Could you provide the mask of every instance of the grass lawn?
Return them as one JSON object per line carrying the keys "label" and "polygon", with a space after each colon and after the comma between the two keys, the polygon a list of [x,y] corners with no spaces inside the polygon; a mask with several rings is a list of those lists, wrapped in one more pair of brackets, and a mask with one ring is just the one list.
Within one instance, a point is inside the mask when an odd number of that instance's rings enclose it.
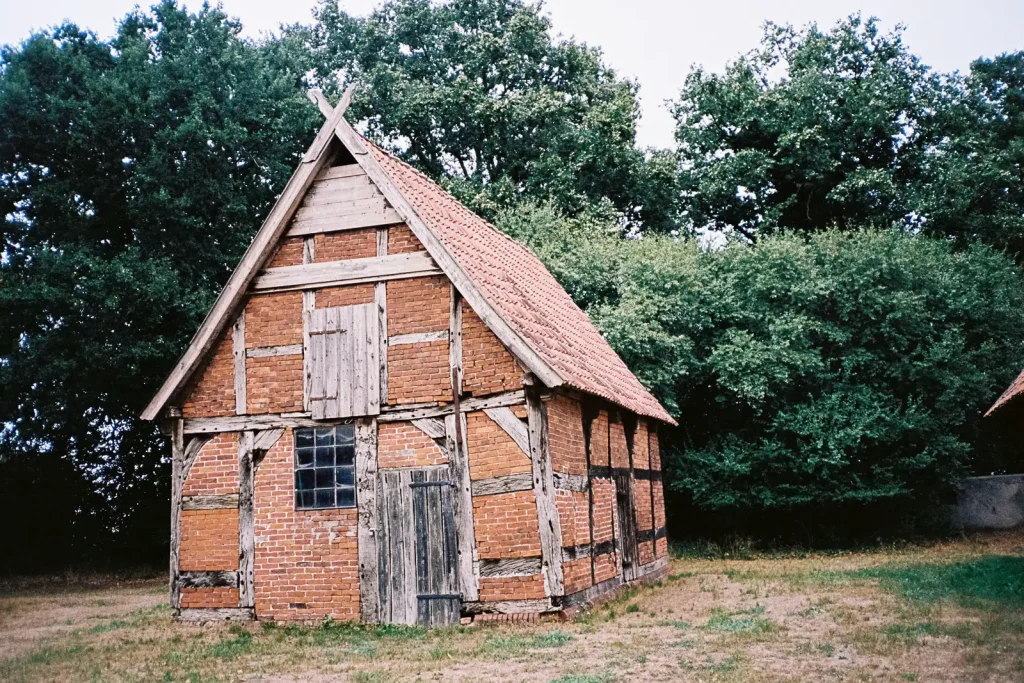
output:
{"label": "grass lawn", "polygon": [[163,581],[143,580],[93,585],[55,581],[38,585],[0,586],[0,681],[301,681],[533,681],[571,683],[626,681],[1024,681],[1024,531],[974,536],[928,546],[858,553],[757,556],[746,559],[675,558],[670,577],[659,585],[638,589],[571,622],[515,626],[462,627],[433,631],[393,627],[368,627],[328,622],[315,626],[263,624],[192,626],[171,623]]}

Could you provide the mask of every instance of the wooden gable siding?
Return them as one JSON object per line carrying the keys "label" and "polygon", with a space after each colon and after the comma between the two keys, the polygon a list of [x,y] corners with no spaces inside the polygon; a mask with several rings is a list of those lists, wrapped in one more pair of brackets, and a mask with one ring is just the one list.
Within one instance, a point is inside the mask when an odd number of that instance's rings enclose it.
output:
{"label": "wooden gable siding", "polygon": [[[187,418],[224,417],[237,414],[260,415],[309,412],[305,398],[303,345],[308,342],[302,322],[304,308],[321,309],[375,303],[386,299],[388,335],[396,344],[381,345],[387,361],[385,404],[393,406],[452,401],[450,363],[453,347],[448,337],[451,314],[451,283],[441,274],[408,275],[376,282],[371,274],[363,282],[310,287],[304,291],[261,291],[257,285],[250,286],[244,310],[243,370],[236,369],[231,328],[225,332],[185,396],[182,415]],[[333,264],[407,255],[427,259],[425,248],[406,225],[392,222],[388,212],[370,212],[383,227],[356,226],[345,220],[349,213],[362,211],[366,206],[354,203],[384,199],[364,174],[344,165],[322,170],[262,273],[312,264]],[[481,397],[522,389],[522,369],[503,345],[465,302],[461,302],[463,392],[466,397]],[[236,413],[236,377],[244,378],[244,407]],[[322,223],[314,211],[325,210]],[[310,232],[312,225],[318,225],[320,232]]]}

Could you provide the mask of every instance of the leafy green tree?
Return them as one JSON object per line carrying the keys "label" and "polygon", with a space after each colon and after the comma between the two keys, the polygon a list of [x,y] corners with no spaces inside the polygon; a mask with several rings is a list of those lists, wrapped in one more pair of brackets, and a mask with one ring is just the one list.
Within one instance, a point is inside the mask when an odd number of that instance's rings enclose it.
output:
{"label": "leafy green tree", "polygon": [[942,83],[902,44],[902,29],[883,35],[874,20],[852,16],[825,33],[813,25],[800,32],[789,26],[766,24],[761,46],[731,63],[722,75],[697,68],[688,75],[674,111],[687,219],[690,228],[735,232],[749,240],[783,229],[819,230],[831,227],[889,227],[912,218],[908,186],[920,177],[923,153],[935,140],[933,118]]}
{"label": "leafy green tree", "polygon": [[755,245],[736,243],[717,251],[702,250],[694,241],[653,236],[621,241],[606,218],[566,221],[546,209],[533,207],[503,214],[499,225],[532,246],[589,314],[627,364],[680,421],[668,459],[672,487],[691,496],[700,508],[767,509],[842,503],[877,503],[899,499],[923,501],[964,472],[977,439],[981,415],[1024,363],[1024,278],[1010,258],[981,245],[957,251],[949,242],[892,231],[824,231],[808,236],[786,234],[764,237]]}
{"label": "leafy green tree", "polygon": [[942,138],[928,157],[925,176],[917,187],[915,206],[922,219],[921,228],[928,234],[951,237],[961,244],[979,241],[1004,249],[1020,258],[1024,255],[1024,51],[975,61],[966,77],[950,79],[939,113]]}
{"label": "leafy green tree", "polygon": [[337,0],[325,0],[319,7],[312,40],[318,51],[318,75],[327,87],[333,85],[338,72],[361,85],[352,106],[353,118],[365,120],[368,134],[429,175],[441,181],[472,206],[488,214],[526,198],[553,203],[564,212],[576,213],[593,203],[608,201],[632,222],[649,230],[672,230],[676,202],[674,162],[664,151],[647,156],[634,145],[638,110],[636,83],[621,79],[603,63],[600,51],[572,41],[552,39],[550,22],[541,12],[541,5],[515,0],[455,0],[445,3],[422,0],[390,0],[363,19],[341,11]]}
{"label": "leafy green tree", "polygon": [[304,55],[289,41],[246,42],[237,37],[241,27],[216,8],[189,14],[168,0],[148,11],[128,14],[109,43],[69,24],[33,36],[19,46],[2,48],[0,59],[0,231],[0,387],[0,457],[9,476],[21,471],[32,482],[31,459],[67,462],[90,486],[21,489],[8,477],[16,501],[42,496],[76,496],[79,519],[96,519],[95,528],[136,536],[119,547],[146,548],[166,537],[166,449],[152,424],[139,422],[137,416],[190,338],[314,133],[318,115],[304,96]]}

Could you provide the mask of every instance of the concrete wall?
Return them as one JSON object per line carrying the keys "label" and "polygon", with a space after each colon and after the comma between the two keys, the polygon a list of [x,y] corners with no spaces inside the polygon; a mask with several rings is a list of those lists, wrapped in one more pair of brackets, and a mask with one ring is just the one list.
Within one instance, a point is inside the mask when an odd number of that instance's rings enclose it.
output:
{"label": "concrete wall", "polygon": [[966,478],[957,485],[957,502],[953,511],[954,522],[966,529],[1006,529],[1024,526],[1024,474],[1015,474]]}

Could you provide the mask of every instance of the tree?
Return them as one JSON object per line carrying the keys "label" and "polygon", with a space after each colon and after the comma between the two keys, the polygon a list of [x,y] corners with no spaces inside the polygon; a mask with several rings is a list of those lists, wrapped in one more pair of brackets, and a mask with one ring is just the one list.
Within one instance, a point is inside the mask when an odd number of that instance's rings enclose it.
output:
{"label": "tree", "polygon": [[552,39],[550,21],[541,14],[541,7],[518,0],[454,0],[445,4],[423,0],[390,0],[363,19],[340,12],[337,0],[325,0],[317,10],[313,41],[318,51],[318,78],[330,87],[339,73],[361,85],[351,109],[353,119],[364,119],[370,136],[449,188],[473,207],[489,215],[524,198],[554,203],[562,212],[577,213],[589,204],[608,201],[635,225],[662,231],[672,230],[676,195],[664,189],[675,184],[675,168],[669,155],[651,152],[650,159],[634,145],[638,110],[636,83],[621,79],[603,63],[600,51],[572,41]]}
{"label": "tree", "polygon": [[902,28],[883,35],[874,20],[852,16],[825,33],[813,24],[803,31],[767,23],[760,47],[730,64],[721,76],[698,68],[689,74],[674,110],[688,225],[693,228],[735,232],[749,240],[784,228],[811,231],[833,227],[886,227],[910,220],[912,208],[907,187],[920,176],[923,153],[935,141],[933,114],[941,83],[902,43]]}
{"label": "tree", "polygon": [[755,246],[735,242],[722,250],[704,251],[694,241],[652,236],[622,241],[606,218],[565,221],[544,207],[502,214],[499,225],[531,246],[587,312],[625,362],[680,422],[666,457],[671,486],[705,509],[785,509],[907,500],[924,503],[966,471],[983,413],[1024,363],[1024,276],[1009,258],[977,244],[960,251],[946,241],[892,231],[824,231],[808,235],[784,234],[762,237]]}
{"label": "tree", "polygon": [[31,460],[68,462],[89,487],[60,486],[69,469],[55,466],[54,490],[20,490],[20,496],[77,496],[77,515],[98,520],[96,528],[115,531],[136,555],[158,546],[166,534],[166,449],[154,426],[136,418],[185,346],[315,132],[318,116],[303,94],[304,61],[291,42],[242,42],[239,25],[214,8],[190,14],[168,0],[146,12],[129,13],[109,43],[70,24],[32,36],[19,47],[4,47],[0,59],[0,216],[4,216],[0,265],[0,421],[0,458],[7,473],[25,472],[25,481],[32,481]]}
{"label": "tree", "polygon": [[1024,51],[975,61],[966,78],[951,78],[938,114],[942,138],[926,158],[926,173],[916,192],[916,208],[922,218],[921,226],[927,234],[952,237],[961,245],[980,241],[1008,251],[1020,260],[1024,255]]}

